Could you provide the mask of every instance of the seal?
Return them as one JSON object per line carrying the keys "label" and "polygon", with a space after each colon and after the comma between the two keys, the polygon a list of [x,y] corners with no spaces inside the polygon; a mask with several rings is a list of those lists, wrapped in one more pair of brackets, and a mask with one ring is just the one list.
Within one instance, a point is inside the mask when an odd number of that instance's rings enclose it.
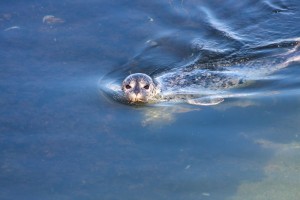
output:
{"label": "seal", "polygon": [[201,70],[197,70],[192,73],[190,72],[183,72],[179,73],[177,72],[164,74],[164,75],[153,78],[146,74],[142,73],[138,73],[132,74],[125,78],[122,84],[122,91],[127,102],[131,104],[141,104],[163,102],[186,102],[190,104],[203,105],[214,105],[223,101],[224,99],[217,96],[206,96],[215,92],[212,91],[236,86],[244,82],[238,78],[234,78],[230,76],[226,76],[219,71],[211,72]]}
{"label": "seal", "polygon": [[147,74],[139,73],[132,74],[125,78],[122,84],[123,95],[128,103],[133,104],[139,104],[163,102],[182,102],[197,105],[207,106],[219,104],[224,101],[224,98],[237,97],[243,97],[253,95],[257,95],[257,93],[238,93],[232,92],[232,89],[246,86],[257,80],[266,79],[267,76],[278,70],[286,67],[292,62],[296,62],[300,60],[299,51],[291,51],[286,54],[277,55],[244,63],[239,63],[234,66],[221,66],[216,69],[212,69],[202,68],[198,65],[179,68],[151,77]]}
{"label": "seal", "polygon": [[215,105],[223,102],[225,98],[253,96],[260,95],[263,93],[267,95],[272,94],[262,90],[261,92],[257,91],[248,92],[245,90],[238,90],[238,88],[247,86],[258,80],[264,80],[276,77],[276,74],[272,76],[273,73],[288,66],[293,62],[300,62],[300,41],[297,40],[290,43],[291,48],[283,53],[271,55],[253,59],[248,59],[242,58],[233,62],[229,60],[213,61],[203,64],[193,61],[183,66],[175,67],[151,76],[143,73],[136,73],[128,75],[121,83],[117,80],[113,79],[109,79],[103,82],[102,87],[103,91],[115,100],[127,104],[146,104],[166,102],[185,103],[196,105]]}

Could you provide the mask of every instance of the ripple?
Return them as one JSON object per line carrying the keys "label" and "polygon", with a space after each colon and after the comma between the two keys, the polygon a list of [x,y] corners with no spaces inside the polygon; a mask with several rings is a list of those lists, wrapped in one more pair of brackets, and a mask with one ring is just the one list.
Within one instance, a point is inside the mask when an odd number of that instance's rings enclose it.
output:
{"label": "ripple", "polygon": [[242,36],[235,31],[231,28],[230,24],[227,24],[226,22],[219,19],[214,16],[213,12],[208,9],[204,7],[200,7],[200,9],[206,16],[207,21],[210,25],[210,27],[220,33],[225,37],[231,40],[233,40],[242,44],[244,44],[244,42],[248,41],[248,39]]}

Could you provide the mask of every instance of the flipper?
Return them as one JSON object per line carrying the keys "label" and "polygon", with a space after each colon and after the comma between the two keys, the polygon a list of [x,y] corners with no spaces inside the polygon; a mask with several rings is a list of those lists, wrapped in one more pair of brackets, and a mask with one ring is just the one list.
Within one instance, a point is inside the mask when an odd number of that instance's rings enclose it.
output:
{"label": "flipper", "polygon": [[194,99],[190,99],[186,101],[189,103],[189,104],[205,106],[209,106],[216,105],[224,101],[224,99],[218,96],[206,96],[208,97],[203,97]]}

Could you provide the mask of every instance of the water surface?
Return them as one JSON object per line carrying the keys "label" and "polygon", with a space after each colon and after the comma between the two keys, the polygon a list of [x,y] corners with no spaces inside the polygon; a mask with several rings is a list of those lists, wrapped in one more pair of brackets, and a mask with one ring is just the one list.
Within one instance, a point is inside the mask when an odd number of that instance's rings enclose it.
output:
{"label": "water surface", "polygon": [[[253,60],[285,52],[296,45],[300,36],[300,8],[297,0],[195,1],[191,0],[121,1],[84,1],[78,0],[44,1],[1,1],[0,7],[0,199],[50,199],[152,199],[212,199],[216,200],[259,199],[298,199],[300,195],[299,158],[300,138],[299,134],[300,104],[300,64],[296,62],[290,63],[287,67],[272,74],[272,78],[257,81],[241,91],[259,91],[270,95],[263,95],[240,98],[230,98],[218,106],[204,107],[181,104],[136,107],[121,104],[102,94],[99,89],[99,80],[103,78],[120,81],[130,73],[139,72],[154,74],[182,66],[199,57],[198,63],[205,64],[213,60],[229,61],[245,59]],[[55,17],[46,20],[49,15]]]}

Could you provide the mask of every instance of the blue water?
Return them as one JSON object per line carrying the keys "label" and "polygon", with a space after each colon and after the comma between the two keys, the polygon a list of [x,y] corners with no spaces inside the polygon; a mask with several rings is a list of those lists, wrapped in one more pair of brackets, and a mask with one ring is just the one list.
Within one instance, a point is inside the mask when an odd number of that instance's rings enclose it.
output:
{"label": "blue water", "polygon": [[256,59],[285,52],[295,47],[300,39],[300,5],[298,0],[254,0],[234,1],[204,0],[200,1],[186,0],[123,1],[101,0],[4,1],[0,2],[0,200],[97,199],[113,200],[118,199],[138,200],[157,199],[187,200],[206,199],[220,200],[255,199],[299,199],[300,177],[300,150],[300,62],[292,62],[285,68],[276,72],[272,78],[256,81],[241,91],[259,91],[267,95],[231,98],[216,106],[207,107],[182,104],[143,106],[139,107],[124,105],[104,95],[99,89],[99,80],[105,78],[120,81],[130,73],[139,72],[154,74],[182,66],[197,56],[200,63],[208,63],[212,60],[241,59]]}

